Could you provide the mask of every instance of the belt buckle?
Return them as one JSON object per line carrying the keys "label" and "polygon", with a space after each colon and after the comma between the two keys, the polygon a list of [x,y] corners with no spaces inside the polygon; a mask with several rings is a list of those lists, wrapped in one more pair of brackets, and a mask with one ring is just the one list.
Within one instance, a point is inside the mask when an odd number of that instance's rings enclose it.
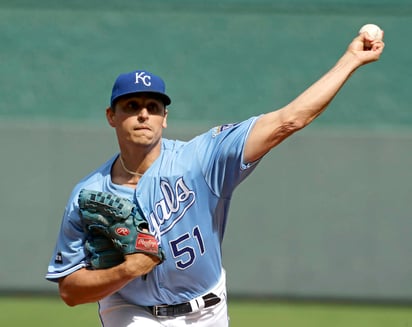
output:
{"label": "belt buckle", "polygon": [[168,315],[167,308],[170,306],[166,305],[155,305],[157,306],[153,306],[152,310],[152,314],[155,316],[166,316]]}

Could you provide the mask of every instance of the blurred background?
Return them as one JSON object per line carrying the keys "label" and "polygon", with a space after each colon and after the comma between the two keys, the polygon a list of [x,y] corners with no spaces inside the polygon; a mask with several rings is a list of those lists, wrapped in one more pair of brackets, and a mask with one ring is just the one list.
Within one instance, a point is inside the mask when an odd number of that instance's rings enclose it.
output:
{"label": "blurred background", "polygon": [[412,4],[410,0],[312,0],[208,0],[109,1],[95,0],[52,1],[48,0],[0,0],[1,75],[0,142],[2,157],[0,206],[2,210],[0,284],[0,295],[19,294],[57,294],[56,285],[43,279],[56,239],[63,210],[72,187],[84,176],[118,151],[114,133],[106,122],[104,113],[109,101],[112,85],[118,74],[136,69],[146,69],[163,77],[172,100],[166,137],[186,140],[216,125],[240,121],[285,105],[332,67],[363,24],[374,23],[384,28],[386,49],[379,62],[360,68],[344,87],[322,116],[267,155],[253,175],[239,187],[234,197],[223,250],[230,296],[250,298],[355,301],[412,304],[411,220],[412,168],[411,49],[408,38],[411,31]]}

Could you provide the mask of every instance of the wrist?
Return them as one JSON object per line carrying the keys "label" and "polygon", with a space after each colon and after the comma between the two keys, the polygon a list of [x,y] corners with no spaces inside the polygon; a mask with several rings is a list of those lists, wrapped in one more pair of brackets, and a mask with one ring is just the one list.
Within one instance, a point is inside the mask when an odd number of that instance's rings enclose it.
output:
{"label": "wrist", "polygon": [[140,253],[129,254],[125,255],[125,261],[122,265],[124,270],[125,278],[132,279],[146,274],[150,272],[158,263],[158,259],[146,254]]}

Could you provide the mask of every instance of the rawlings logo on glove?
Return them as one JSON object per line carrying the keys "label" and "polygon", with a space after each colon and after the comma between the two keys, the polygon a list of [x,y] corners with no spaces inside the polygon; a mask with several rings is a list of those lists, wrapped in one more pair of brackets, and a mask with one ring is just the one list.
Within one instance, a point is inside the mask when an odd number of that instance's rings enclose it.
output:
{"label": "rawlings logo on glove", "polygon": [[151,252],[156,251],[158,246],[157,241],[152,238],[151,236],[143,234],[139,234],[137,239],[136,241],[135,248],[140,251],[146,252]]}
{"label": "rawlings logo on glove", "polygon": [[119,227],[115,230],[116,234],[118,234],[120,236],[126,236],[130,234],[130,233],[129,229],[128,229],[124,227]]}

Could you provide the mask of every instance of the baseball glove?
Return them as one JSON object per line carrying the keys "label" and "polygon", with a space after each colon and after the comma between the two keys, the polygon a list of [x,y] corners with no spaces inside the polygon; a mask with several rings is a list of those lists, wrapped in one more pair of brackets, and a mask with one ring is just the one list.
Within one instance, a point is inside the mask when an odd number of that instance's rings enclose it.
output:
{"label": "baseball glove", "polygon": [[93,269],[103,269],[112,267],[118,265],[124,261],[124,256],[120,250],[115,247],[112,241],[103,235],[98,233],[92,233],[88,232],[85,244],[85,248],[89,256],[89,263]]}
{"label": "baseball glove", "polygon": [[142,253],[158,257],[161,263],[165,258],[164,253],[154,236],[149,231],[148,224],[141,211],[135,204],[127,199],[109,193],[90,190],[82,189],[79,194],[78,202],[82,223],[87,234],[87,238],[85,246],[91,257],[91,263],[94,268],[106,268],[120,263],[124,260],[123,256],[128,254],[137,253]]}

